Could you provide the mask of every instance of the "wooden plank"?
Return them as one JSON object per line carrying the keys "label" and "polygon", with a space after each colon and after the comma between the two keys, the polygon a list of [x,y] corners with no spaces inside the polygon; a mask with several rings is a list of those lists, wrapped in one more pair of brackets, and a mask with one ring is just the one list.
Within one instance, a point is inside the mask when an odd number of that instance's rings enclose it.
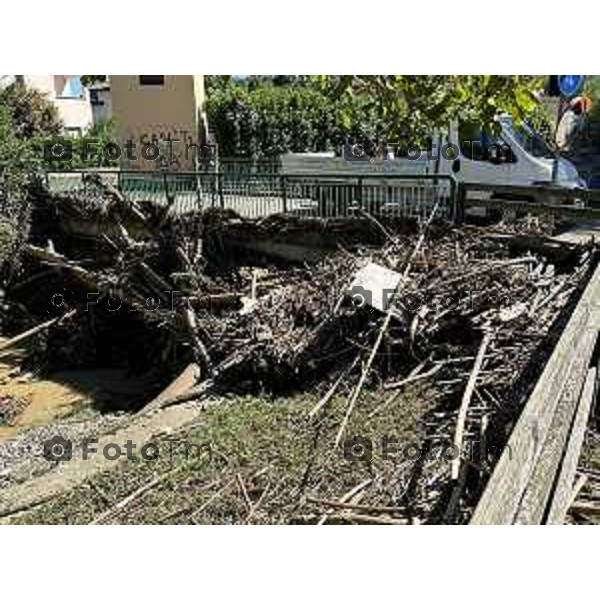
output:
{"label": "wooden plank", "polygon": [[571,495],[568,504],[569,508],[576,501],[578,496],[587,483],[588,483],[589,479],[588,475],[584,474],[580,474],[578,478],[571,491]]}
{"label": "wooden plank", "polygon": [[482,366],[488,346],[492,338],[491,332],[486,332],[481,343],[468,381],[462,398],[458,414],[457,424],[454,436],[454,447],[458,449],[458,456],[452,460],[451,467],[451,477],[454,481],[458,480],[461,461],[462,444],[467,414],[471,399],[474,392],[478,376]]}
{"label": "wooden plank", "polygon": [[[553,417],[550,428],[541,449],[529,482],[525,491],[515,518],[515,524],[541,524],[543,521],[565,448],[568,444],[571,427],[586,378],[590,361],[594,348],[598,332],[591,330],[586,330],[582,338],[578,340],[576,352],[573,360]],[[572,489],[572,481],[568,489]]]}
{"label": "wooden plank", "polygon": [[543,444],[550,427],[558,401],[575,355],[579,352],[579,342],[585,329],[597,331],[599,322],[600,292],[600,265],[595,270],[583,294],[565,328],[514,428],[507,445],[498,462],[471,519],[471,524],[509,524],[513,522]]}
{"label": "wooden plank", "polygon": [[169,405],[169,401],[175,397],[189,390],[198,383],[200,376],[200,368],[194,361],[185,368],[177,378],[170,383],[168,387],[163,390],[160,394],[140,410],[138,414],[145,414],[154,410],[162,408]]}
{"label": "wooden plank", "polygon": [[563,524],[572,499],[574,482],[582,446],[596,388],[596,367],[588,370],[584,388],[580,397],[569,440],[550,506],[546,523],[551,524]]}

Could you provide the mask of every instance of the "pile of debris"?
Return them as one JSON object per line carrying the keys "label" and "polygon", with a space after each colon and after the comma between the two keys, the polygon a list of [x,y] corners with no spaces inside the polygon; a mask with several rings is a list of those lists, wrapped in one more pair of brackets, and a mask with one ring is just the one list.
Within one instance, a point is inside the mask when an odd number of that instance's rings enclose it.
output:
{"label": "pile of debris", "polygon": [[[311,416],[319,415],[334,395],[348,397],[335,442],[339,444],[363,390],[381,388],[387,393],[378,410],[384,410],[409,385],[422,381],[434,387],[441,403],[428,419],[426,444],[442,439],[461,447],[471,438],[502,444],[540,368],[540,359],[553,343],[553,338],[595,258],[593,248],[559,243],[549,239],[469,227],[456,228],[434,219],[381,224],[372,218],[323,221],[276,216],[252,223],[229,211],[208,210],[176,215],[168,207],[132,202],[101,180],[92,180],[86,197],[49,195],[37,201],[30,238],[22,247],[21,266],[11,277],[4,301],[12,338],[0,343],[0,351],[27,339],[36,340],[30,367],[127,365],[133,372],[154,372],[162,386],[189,364],[199,365],[200,379],[187,391],[167,400],[171,404],[235,392],[287,393],[316,388],[322,396]],[[477,470],[462,460],[424,464],[415,489],[415,506],[432,515],[444,504],[446,521],[463,520],[470,494],[478,494],[492,467],[492,458],[482,453]],[[303,238],[312,242],[311,253],[295,252]],[[253,239],[261,240],[252,253],[249,249]]]}

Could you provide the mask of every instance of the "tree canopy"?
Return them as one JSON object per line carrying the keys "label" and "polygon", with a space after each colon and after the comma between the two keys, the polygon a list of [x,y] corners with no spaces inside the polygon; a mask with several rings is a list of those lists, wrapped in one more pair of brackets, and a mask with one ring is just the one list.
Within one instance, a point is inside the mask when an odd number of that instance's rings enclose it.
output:
{"label": "tree canopy", "polygon": [[8,111],[12,124],[13,134],[19,139],[28,139],[45,136],[58,135],[63,127],[55,106],[48,100],[44,94],[33,88],[26,86],[19,82],[15,82],[0,90],[0,106],[5,107]]}
{"label": "tree canopy", "polygon": [[207,108],[210,126],[216,134],[222,156],[270,156],[285,152],[339,150],[346,140],[367,139],[376,144],[382,141],[394,141],[405,145],[425,143],[434,130],[445,130],[453,119],[466,120],[488,130],[497,128],[495,117],[500,113],[510,113],[517,123],[538,114],[541,108],[537,93],[543,88],[543,77],[529,76],[412,76],[390,75],[369,76],[352,75],[348,76],[250,76],[239,78],[228,76],[212,76],[207,78]]}
{"label": "tree canopy", "polygon": [[543,87],[543,78],[534,76],[458,75],[411,76],[404,75],[344,76],[321,76],[317,78],[322,88],[330,97],[359,96],[378,114],[385,136],[408,139],[413,142],[420,142],[435,129],[446,128],[452,120],[459,119],[471,122],[483,128],[492,129],[496,127],[495,117],[500,113],[509,113],[519,123],[536,111],[539,106],[538,93]]}

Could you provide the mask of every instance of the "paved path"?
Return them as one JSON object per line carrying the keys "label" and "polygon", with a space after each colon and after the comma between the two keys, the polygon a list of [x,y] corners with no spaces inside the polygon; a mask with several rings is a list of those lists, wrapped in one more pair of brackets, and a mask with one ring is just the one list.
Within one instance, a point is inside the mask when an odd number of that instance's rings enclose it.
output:
{"label": "paved path", "polygon": [[101,451],[109,444],[118,444],[123,450],[128,440],[136,445],[133,453],[140,458],[140,448],[158,434],[174,433],[188,425],[197,418],[201,411],[197,403],[169,407],[150,414],[134,416],[129,424],[111,434],[100,436],[95,447],[99,450],[87,459],[83,461],[81,448],[73,448],[73,457],[71,461],[58,463],[56,468],[41,475],[0,491],[0,523],[8,515],[30,508],[82,484],[85,480],[98,473],[121,465],[129,458],[123,453],[117,460],[107,460]]}

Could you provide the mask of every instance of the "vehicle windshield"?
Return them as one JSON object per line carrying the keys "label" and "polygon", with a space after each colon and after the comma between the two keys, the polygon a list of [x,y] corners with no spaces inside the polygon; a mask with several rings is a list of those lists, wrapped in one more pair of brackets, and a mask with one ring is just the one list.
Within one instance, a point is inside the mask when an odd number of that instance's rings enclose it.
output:
{"label": "vehicle windshield", "polygon": [[507,130],[516,140],[526,152],[538,158],[553,158],[554,156],[551,148],[543,138],[526,124],[515,126],[511,117],[502,117],[501,121],[503,128]]}

